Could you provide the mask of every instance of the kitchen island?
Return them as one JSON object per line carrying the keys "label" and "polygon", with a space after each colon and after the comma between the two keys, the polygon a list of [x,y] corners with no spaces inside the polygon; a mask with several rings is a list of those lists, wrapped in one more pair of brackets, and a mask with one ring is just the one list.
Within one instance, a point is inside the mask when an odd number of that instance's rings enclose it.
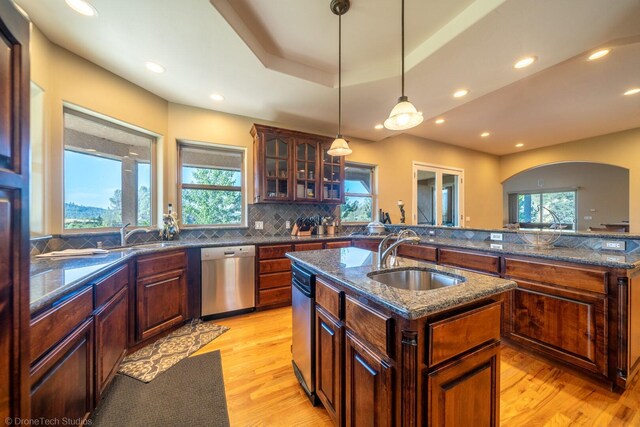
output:
{"label": "kitchen island", "polygon": [[[502,306],[503,294],[517,287],[514,281],[399,257],[397,267],[378,269],[375,252],[355,248],[288,253],[294,265],[316,275],[315,338],[315,387],[317,395],[337,425],[404,425],[499,425],[499,364]],[[384,285],[375,274],[411,270],[459,281],[429,290],[402,289],[402,283]]]}

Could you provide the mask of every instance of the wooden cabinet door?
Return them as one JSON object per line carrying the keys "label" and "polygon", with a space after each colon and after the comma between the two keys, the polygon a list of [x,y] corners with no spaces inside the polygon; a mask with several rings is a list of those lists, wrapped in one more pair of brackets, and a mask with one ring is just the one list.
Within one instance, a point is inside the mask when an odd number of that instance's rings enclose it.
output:
{"label": "wooden cabinet door", "polygon": [[96,312],[95,317],[96,347],[96,402],[98,400],[117,371],[118,367],[124,356],[127,350],[128,326],[128,287],[124,287],[108,302]]}
{"label": "wooden cabinet door", "polygon": [[532,349],[596,373],[607,375],[607,313],[608,301],[607,296],[582,291],[565,289],[518,280],[518,288],[514,290],[510,301],[508,314],[511,323],[509,338]]}
{"label": "wooden cabinet door", "polygon": [[319,181],[319,145],[317,140],[299,138],[295,140],[294,147],[294,180],[295,184],[294,189],[294,200],[298,201],[317,202],[321,200],[320,190],[318,185]]}
{"label": "wooden cabinet door", "polygon": [[342,372],[344,349],[344,328],[340,322],[318,305],[316,311],[316,393],[336,425],[342,425]]}
{"label": "wooden cabinet door", "polygon": [[144,340],[185,321],[187,308],[185,269],[181,269],[137,280],[137,336],[139,340]]}
{"label": "wooden cabinet door", "polygon": [[345,426],[389,426],[393,424],[393,374],[392,367],[376,354],[359,341],[355,335],[347,330],[345,341]]}
{"label": "wooden cabinet door", "polygon": [[424,412],[428,419],[428,425],[434,427],[450,427],[495,426],[499,425],[499,343],[483,348],[429,374],[427,379],[428,399],[428,408]]}
{"label": "wooden cabinet door", "polygon": [[352,246],[359,248],[364,249],[371,251],[377,252],[379,246],[380,240],[364,239],[354,239],[352,242]]}
{"label": "wooden cabinet door", "polygon": [[331,145],[332,140],[321,144],[321,160],[320,164],[321,180],[321,201],[328,203],[344,203],[345,195],[344,196],[345,160],[344,156],[332,156],[327,153]]}
{"label": "wooden cabinet door", "polygon": [[351,247],[351,241],[335,241],[331,242],[326,242],[325,245],[325,249],[329,249],[344,248]]}
{"label": "wooden cabinet door", "polygon": [[292,138],[276,133],[266,132],[259,135],[258,141],[256,163],[256,175],[255,179],[259,181],[259,198],[256,202],[270,202],[279,201],[284,202],[291,201],[293,192],[291,165],[291,159],[293,148],[293,142]]}
{"label": "wooden cabinet door", "polygon": [[50,351],[33,367],[31,375],[31,419],[67,419],[72,420],[79,425],[78,420],[86,419],[93,408],[94,373],[93,344],[93,319],[90,318],[73,331],[70,335]]}
{"label": "wooden cabinet door", "polygon": [[0,419],[11,417],[29,418],[29,269],[29,106],[30,77],[29,60],[29,23],[10,1],[0,1],[0,296]]}

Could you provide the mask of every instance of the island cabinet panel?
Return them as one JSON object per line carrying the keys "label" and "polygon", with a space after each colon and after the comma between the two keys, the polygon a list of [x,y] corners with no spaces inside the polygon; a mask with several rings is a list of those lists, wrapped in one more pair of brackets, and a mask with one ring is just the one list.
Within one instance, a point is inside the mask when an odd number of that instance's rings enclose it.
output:
{"label": "island cabinet panel", "polygon": [[338,241],[326,242],[325,244],[325,248],[328,249],[346,248],[351,246],[351,241],[347,240],[348,241]]}
{"label": "island cabinet panel", "polygon": [[393,327],[394,323],[393,318],[384,314],[378,312],[362,304],[347,295],[345,303],[345,321],[347,328],[372,345],[383,354],[393,357],[394,332]]}
{"label": "island cabinet panel", "polygon": [[[429,342],[427,364],[432,367],[444,362],[469,350],[485,344],[499,341],[501,326],[501,302],[495,302],[490,304],[428,325],[428,335]],[[480,324],[483,328],[477,328]]]}
{"label": "island cabinet panel", "polygon": [[531,260],[522,260],[507,258],[505,260],[505,276],[518,279],[522,279],[574,288],[603,294],[607,294],[607,288],[608,272],[600,270],[590,269],[584,266],[576,267],[540,262],[535,262]]}
{"label": "island cabinet panel", "polygon": [[512,295],[510,307],[511,328],[509,338],[529,348],[546,354],[592,372],[607,376],[608,345],[607,340],[608,301],[607,296],[575,290],[564,289],[525,281],[518,281],[518,287]]}
{"label": "island cabinet panel", "polygon": [[118,370],[119,365],[127,351],[128,333],[128,288],[124,287],[108,302],[96,311],[95,318],[96,360],[96,402],[100,397]]}
{"label": "island cabinet panel", "polygon": [[85,420],[93,408],[94,399],[93,394],[94,386],[93,331],[94,325],[92,319],[88,319],[74,330],[63,341],[48,352],[31,370],[31,419],[61,420],[66,418],[75,422],[80,425],[79,420]]}
{"label": "island cabinet panel", "polygon": [[362,343],[357,337],[347,330],[345,342],[345,425],[354,427],[363,426],[391,426],[393,422],[393,369],[388,363]]}
{"label": "island cabinet panel", "polygon": [[352,242],[352,246],[355,247],[376,252],[378,251],[378,247],[380,242],[380,240],[367,239],[354,239]]}
{"label": "island cabinet panel", "polygon": [[336,425],[342,425],[343,410],[342,405],[342,389],[344,346],[344,327],[341,322],[318,305],[316,311],[316,392],[323,405]]}
{"label": "island cabinet panel", "polygon": [[442,248],[439,252],[440,257],[439,262],[441,264],[473,270],[496,275],[500,273],[500,259],[497,255],[485,254]]}
{"label": "island cabinet panel", "polygon": [[344,292],[339,290],[327,283],[322,278],[317,278],[316,283],[316,302],[320,305],[328,312],[336,318],[340,320],[344,320]]}
{"label": "island cabinet panel", "polygon": [[437,427],[480,426],[499,426],[499,343],[490,346],[482,348],[435,371],[428,374],[427,385],[428,393],[426,393],[427,405],[426,415],[429,426]]}
{"label": "island cabinet panel", "polygon": [[421,245],[409,245],[403,244],[398,247],[398,254],[399,256],[417,259],[425,261],[433,262],[437,262],[437,249],[433,247]]}

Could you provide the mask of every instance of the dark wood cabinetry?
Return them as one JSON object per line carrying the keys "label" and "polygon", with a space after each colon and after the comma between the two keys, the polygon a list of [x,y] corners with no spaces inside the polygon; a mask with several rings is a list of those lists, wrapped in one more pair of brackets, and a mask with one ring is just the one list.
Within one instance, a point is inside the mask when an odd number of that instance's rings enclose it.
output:
{"label": "dark wood cabinetry", "polygon": [[93,408],[94,397],[93,321],[90,317],[79,326],[66,338],[52,349],[32,368],[31,377],[31,419],[69,419],[80,425],[80,421],[86,419]]}
{"label": "dark wood cabinetry", "polygon": [[182,251],[176,251],[155,255],[141,257],[137,260],[136,303],[136,322],[137,340],[143,341],[186,321],[187,315],[186,253]]}
{"label": "dark wood cabinetry", "polygon": [[316,393],[336,425],[342,425],[343,410],[342,405],[343,376],[342,371],[344,352],[344,326],[339,320],[318,306],[316,310]]}
{"label": "dark wood cabinetry", "polygon": [[426,410],[429,426],[445,427],[462,426],[499,426],[499,344],[494,344],[478,350],[428,374],[427,382],[428,386]]}
{"label": "dark wood cabinetry", "polygon": [[125,286],[107,303],[96,312],[95,317],[96,347],[96,401],[98,400],[117,371],[119,365],[127,351],[128,325],[128,288]]}
{"label": "dark wood cabinetry", "polygon": [[255,124],[250,131],[254,141],[254,165],[255,203],[269,202],[330,203],[344,203],[344,158],[331,156],[326,153],[332,140],[328,137]]}

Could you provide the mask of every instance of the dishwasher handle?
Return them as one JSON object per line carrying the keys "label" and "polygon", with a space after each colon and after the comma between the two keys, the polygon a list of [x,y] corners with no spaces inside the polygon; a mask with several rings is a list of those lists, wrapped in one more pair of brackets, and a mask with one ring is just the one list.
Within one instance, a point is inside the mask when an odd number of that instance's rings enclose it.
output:
{"label": "dishwasher handle", "polygon": [[255,246],[237,246],[217,247],[201,248],[201,260],[203,261],[220,259],[235,258],[255,257]]}

